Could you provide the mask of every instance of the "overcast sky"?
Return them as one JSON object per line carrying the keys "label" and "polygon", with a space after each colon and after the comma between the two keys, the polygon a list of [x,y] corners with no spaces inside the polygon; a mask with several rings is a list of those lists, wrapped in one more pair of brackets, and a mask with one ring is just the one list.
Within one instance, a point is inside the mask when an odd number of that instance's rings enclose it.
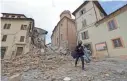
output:
{"label": "overcast sky", "polygon": [[[34,19],[35,21],[35,27],[37,27],[47,30],[48,32],[46,40],[47,43],[51,42],[50,35],[51,37],[52,31],[56,25],[59,20],[59,15],[60,15],[62,11],[66,10],[70,10],[72,12],[79,6],[83,3],[84,0],[0,0],[1,6],[1,12],[11,13],[15,13],[24,14],[28,17],[30,17]],[[103,0],[104,2],[101,1],[100,3],[104,9],[108,14],[121,7],[126,4],[127,4],[127,1],[126,0],[120,1],[105,1]]]}

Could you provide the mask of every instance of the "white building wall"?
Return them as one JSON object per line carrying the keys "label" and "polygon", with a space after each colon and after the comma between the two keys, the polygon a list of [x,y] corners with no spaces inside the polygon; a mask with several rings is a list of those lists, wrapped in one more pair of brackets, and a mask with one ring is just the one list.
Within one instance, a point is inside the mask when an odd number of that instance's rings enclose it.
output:
{"label": "white building wall", "polygon": [[[83,30],[82,32],[88,30],[89,37],[90,38],[86,40],[82,40],[85,45],[85,43],[89,43],[91,42],[93,47],[93,51],[95,55],[96,54],[100,53],[106,55],[108,55],[108,52],[109,52],[109,54],[111,57],[114,56],[118,56],[127,55],[127,30],[126,32],[127,28],[127,27],[125,27],[127,24],[127,23],[124,22],[127,22],[127,10],[126,12],[122,13],[114,18],[111,19],[115,19],[117,23],[118,28],[114,30],[110,31],[108,30],[107,21],[103,23],[96,27],[97,26],[93,26],[88,29]],[[108,51],[107,53],[107,51],[102,51],[100,52],[96,51],[95,46],[95,44],[100,43],[102,42],[106,42],[107,43]],[[120,37],[121,37],[121,38],[123,42],[123,46],[125,47],[118,48],[114,48],[112,43],[112,39],[116,38]],[[81,39],[81,35],[80,33],[80,37]]]}
{"label": "white building wall", "polygon": [[80,11],[85,8],[86,12],[87,12],[93,8],[93,6],[92,2],[90,2],[84,6],[77,12],[75,16],[76,16],[76,20],[77,19],[82,15],[80,15]]}
{"label": "white building wall", "polygon": [[[103,18],[104,17],[100,15],[100,11],[96,5],[94,3],[94,7],[93,9],[93,5],[92,2],[88,2],[90,3],[87,3],[87,5],[83,5],[85,6],[79,10],[76,14],[75,16],[76,16],[77,31],[78,35],[78,40],[81,40],[83,41],[83,44],[91,44],[93,53],[93,55],[101,54],[102,55],[106,55],[107,57],[108,53],[111,57],[114,56],[118,56],[127,55],[127,27],[124,26],[127,26],[127,11],[122,13],[118,15],[111,19],[115,19],[117,23],[118,28],[112,31],[109,31],[107,24],[108,21],[104,21],[106,22],[100,24],[99,26],[95,26],[94,23],[99,20]],[[114,48],[112,43],[112,39],[120,37],[122,39],[123,43],[123,46],[125,47],[119,48]],[[107,50],[105,51],[96,51],[95,44],[100,43],[102,42],[106,42],[107,43],[108,51]],[[85,31],[88,31],[89,39],[83,40],[82,40],[81,33]],[[80,16],[80,11],[85,7],[87,12],[84,14]],[[87,25],[86,27],[82,27],[82,20],[85,19],[86,19]],[[96,15],[94,10],[95,9],[96,11]],[[110,20],[109,18],[108,20]]]}
{"label": "white building wall", "polygon": [[[80,41],[81,37],[79,36],[82,31],[84,30],[84,31],[89,28],[92,26],[90,25],[92,25],[97,21],[103,18],[103,17],[100,16],[100,11],[97,7],[93,2],[89,2],[85,5],[84,6],[84,7],[79,10],[76,14],[76,20],[77,30],[78,38]],[[85,18],[86,19],[86,23],[87,23],[86,27],[82,27],[82,22]],[[85,13],[82,15],[80,15],[80,11],[85,8],[86,9],[86,13]]]}
{"label": "white building wall", "polygon": [[[30,21],[24,20],[7,20],[3,19],[2,21],[1,19],[1,37],[3,37],[3,35],[7,35],[7,38],[5,42],[1,42],[1,46],[4,47],[8,47],[6,52],[4,56],[6,60],[7,59],[10,59],[13,51],[15,51],[16,54],[17,46],[20,45],[21,47],[21,44],[24,48],[23,53],[25,53],[29,51],[29,48],[30,44],[29,46],[30,41],[30,37],[29,39],[29,43],[26,43],[26,38],[27,30],[21,30],[21,25],[24,24],[22,25],[27,25],[27,29],[30,23]],[[9,24],[11,24],[10,29],[3,29],[3,28],[6,23]],[[20,42],[20,36],[25,36],[25,38],[24,42]],[[16,45],[17,44],[19,45]]]}

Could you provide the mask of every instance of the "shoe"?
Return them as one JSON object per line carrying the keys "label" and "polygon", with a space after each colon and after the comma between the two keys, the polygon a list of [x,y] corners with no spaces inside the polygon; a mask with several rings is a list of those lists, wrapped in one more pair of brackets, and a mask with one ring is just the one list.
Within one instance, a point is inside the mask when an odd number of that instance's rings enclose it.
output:
{"label": "shoe", "polygon": [[85,67],[84,69],[83,67],[82,70],[86,71]]}

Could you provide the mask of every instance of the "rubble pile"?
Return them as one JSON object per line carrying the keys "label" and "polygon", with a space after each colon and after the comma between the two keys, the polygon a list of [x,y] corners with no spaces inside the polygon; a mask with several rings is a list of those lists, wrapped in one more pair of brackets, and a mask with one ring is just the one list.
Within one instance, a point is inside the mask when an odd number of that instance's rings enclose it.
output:
{"label": "rubble pile", "polygon": [[58,54],[44,53],[43,54],[37,51],[36,52],[36,53],[32,51],[30,52],[29,53],[18,56],[15,58],[11,60],[2,60],[2,75],[10,76],[15,74],[18,73],[27,72],[29,70],[35,69],[39,69],[43,71],[46,71],[55,69],[61,65],[62,64],[66,63],[67,59],[67,58],[64,57],[66,56],[62,56]]}
{"label": "rubble pile", "polygon": [[[64,81],[64,78],[68,77],[72,80],[70,81],[127,81],[127,63],[126,59],[125,62],[123,59],[123,61],[115,59],[111,60],[113,59],[105,59],[107,60],[96,62],[92,62],[89,64],[85,64],[86,71],[82,71],[81,68],[81,64],[79,63],[77,67],[74,67],[74,60],[63,60],[66,62],[61,61],[58,67],[55,67],[53,65],[54,69],[42,70],[37,69],[33,70],[29,70],[28,72],[24,72],[22,76],[22,80],[20,81]],[[65,55],[65,58],[70,59],[72,58],[66,57]],[[63,62],[62,64],[61,62]],[[47,68],[49,68],[48,66]]]}
{"label": "rubble pile", "polygon": [[[127,60],[121,60],[117,58],[107,58],[103,60],[95,62],[91,62],[90,64],[85,64],[86,71],[83,71],[81,68],[81,64],[80,60],[77,67],[74,67],[74,59],[69,55],[59,54],[54,52],[50,50],[45,53],[36,52],[38,53],[36,53],[32,51],[26,54],[22,55],[21,55],[10,61],[8,60],[3,60],[2,63],[2,77],[5,79],[8,77],[15,77],[15,78],[20,77],[21,77],[20,81],[65,81],[63,80],[67,77],[73,81],[127,81]],[[1,80],[3,81],[7,81],[9,80]],[[17,76],[19,75],[21,75],[21,76]]]}
{"label": "rubble pile", "polygon": [[31,54],[29,51],[29,53],[21,55],[11,60],[3,60],[2,63],[2,75],[8,75],[8,76],[12,75],[16,73],[20,73],[24,71],[28,71],[26,70],[37,68],[39,66],[40,58],[40,54]]}

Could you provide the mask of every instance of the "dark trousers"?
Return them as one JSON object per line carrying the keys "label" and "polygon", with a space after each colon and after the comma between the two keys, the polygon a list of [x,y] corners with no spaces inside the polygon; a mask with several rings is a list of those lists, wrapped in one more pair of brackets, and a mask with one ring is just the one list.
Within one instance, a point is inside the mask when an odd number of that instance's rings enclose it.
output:
{"label": "dark trousers", "polygon": [[77,56],[75,62],[75,66],[77,66],[78,59],[80,58],[82,62],[82,69],[84,69],[84,57],[82,56]]}

